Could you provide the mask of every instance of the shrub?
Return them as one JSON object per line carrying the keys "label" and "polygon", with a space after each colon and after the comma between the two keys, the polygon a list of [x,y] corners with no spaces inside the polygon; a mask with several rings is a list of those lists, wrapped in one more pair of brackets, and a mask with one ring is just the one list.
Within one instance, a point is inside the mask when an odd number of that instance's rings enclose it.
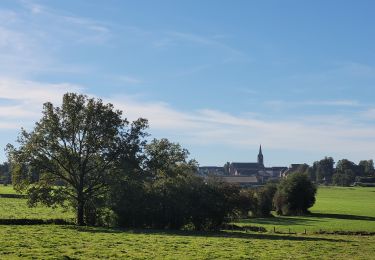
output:
{"label": "shrub", "polygon": [[274,203],[278,214],[287,215],[298,215],[308,213],[308,208],[310,208],[315,202],[316,189],[315,185],[311,182],[306,174],[297,173],[293,173],[286,178],[282,180],[277,189],[274,199]]}

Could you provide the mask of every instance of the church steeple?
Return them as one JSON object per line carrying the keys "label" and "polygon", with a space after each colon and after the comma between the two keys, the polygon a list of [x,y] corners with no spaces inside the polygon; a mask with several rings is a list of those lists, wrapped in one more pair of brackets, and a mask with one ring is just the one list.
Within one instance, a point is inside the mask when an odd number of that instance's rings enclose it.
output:
{"label": "church steeple", "polygon": [[261,145],[260,145],[258,157],[258,164],[261,164],[259,165],[264,166],[263,158],[262,149]]}

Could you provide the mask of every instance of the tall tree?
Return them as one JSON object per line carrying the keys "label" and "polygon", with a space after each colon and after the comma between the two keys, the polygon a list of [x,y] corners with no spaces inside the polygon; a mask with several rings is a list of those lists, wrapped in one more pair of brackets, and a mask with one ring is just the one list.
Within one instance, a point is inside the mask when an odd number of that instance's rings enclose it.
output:
{"label": "tall tree", "polygon": [[362,160],[359,162],[360,174],[362,176],[371,176],[373,175],[375,171],[374,168],[374,164],[373,160]]}
{"label": "tall tree", "polygon": [[[44,104],[42,117],[30,133],[22,129],[18,142],[18,149],[8,144],[8,154],[12,167],[13,181],[15,188],[21,191],[26,190],[29,195],[29,201],[31,205],[40,202],[48,205],[63,204],[67,202],[76,209],[77,225],[85,225],[85,209],[90,206],[95,206],[95,200],[106,194],[110,186],[114,182],[121,172],[118,168],[118,163],[122,157],[135,158],[139,150],[136,146],[140,144],[139,140],[145,135],[143,131],[147,126],[147,120],[139,119],[131,124],[127,120],[122,118],[122,112],[114,109],[113,104],[104,104],[102,100],[67,92],[63,97],[62,107],[57,107],[49,102]],[[33,181],[30,175],[34,172],[38,172],[38,179]]]}
{"label": "tall tree", "polygon": [[325,158],[319,161],[314,162],[313,167],[313,171],[316,178],[317,183],[320,183],[325,182],[330,183],[332,179],[332,177],[334,173],[334,159],[331,157],[325,157]]}
{"label": "tall tree", "polygon": [[335,175],[334,173],[333,178],[333,183],[337,185],[344,186],[348,186],[354,182],[356,175],[358,175],[360,171],[359,172],[359,168],[354,162],[350,162],[352,161],[346,159],[342,159],[337,162]]}

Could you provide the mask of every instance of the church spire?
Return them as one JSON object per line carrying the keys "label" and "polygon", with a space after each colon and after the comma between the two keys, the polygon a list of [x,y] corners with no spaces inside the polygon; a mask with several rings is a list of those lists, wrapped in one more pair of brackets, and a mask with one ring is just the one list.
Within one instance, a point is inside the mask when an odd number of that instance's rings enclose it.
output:
{"label": "church spire", "polygon": [[259,165],[264,166],[263,158],[262,149],[261,145],[260,145],[258,157],[258,164],[261,164]]}

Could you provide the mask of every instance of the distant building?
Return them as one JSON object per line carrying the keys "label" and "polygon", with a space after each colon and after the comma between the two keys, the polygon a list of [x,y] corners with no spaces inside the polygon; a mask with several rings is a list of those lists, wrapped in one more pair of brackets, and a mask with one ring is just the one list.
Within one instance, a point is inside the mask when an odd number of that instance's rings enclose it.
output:
{"label": "distant building", "polygon": [[264,167],[264,157],[262,152],[262,148],[260,145],[259,152],[257,158],[257,162],[234,162],[230,163],[227,172],[225,171],[224,167],[209,166],[199,167],[199,174],[203,176],[212,175],[222,176],[222,179],[230,183],[237,183],[243,186],[255,186],[263,184],[267,181],[273,179],[278,179],[282,176],[283,172],[287,171],[289,167]]}
{"label": "distant building", "polygon": [[236,184],[238,184],[242,186],[248,187],[261,185],[262,184],[259,179],[255,176],[222,176],[221,179],[226,182]]}

